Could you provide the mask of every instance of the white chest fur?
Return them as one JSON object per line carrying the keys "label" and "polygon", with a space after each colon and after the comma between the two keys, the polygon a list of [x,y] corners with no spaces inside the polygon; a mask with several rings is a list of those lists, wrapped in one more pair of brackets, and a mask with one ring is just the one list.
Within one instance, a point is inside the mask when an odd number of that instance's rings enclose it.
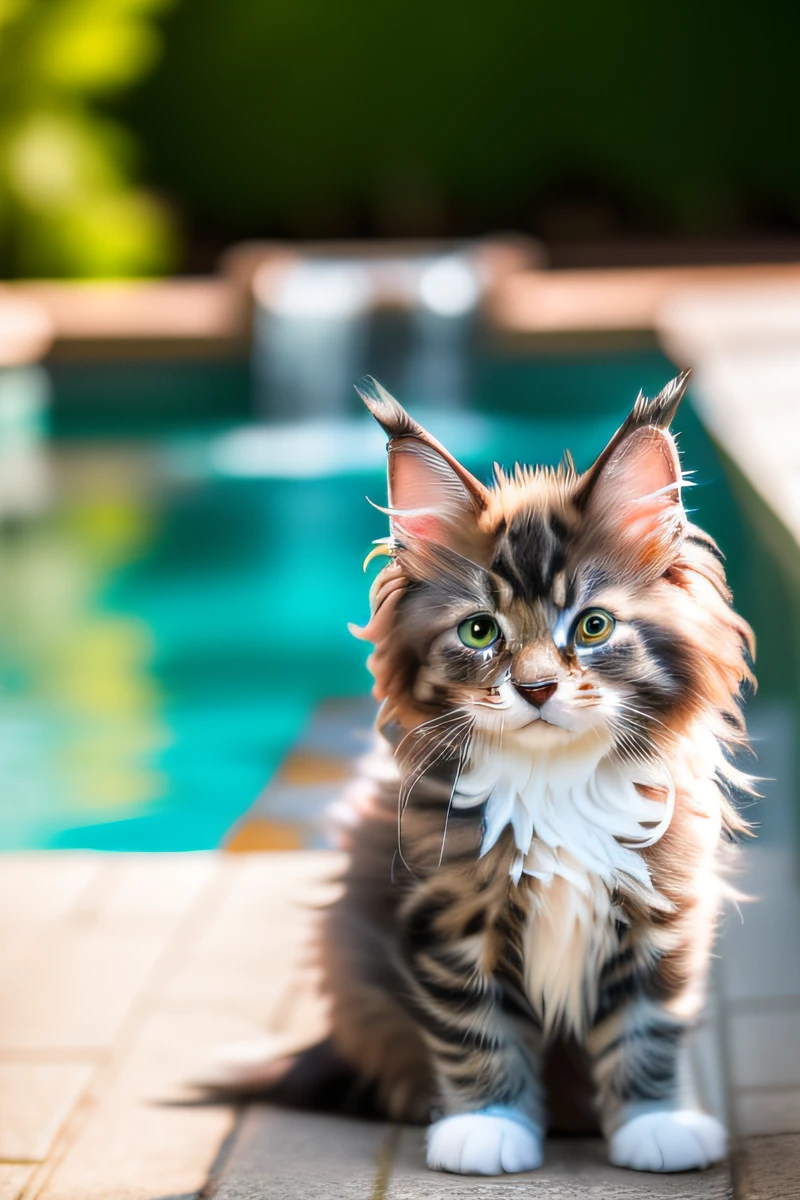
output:
{"label": "white chest fur", "polygon": [[526,993],[546,1032],[560,1025],[577,1034],[583,1031],[589,1011],[593,1009],[602,965],[618,950],[616,915],[608,886],[596,875],[583,871],[580,880],[576,877],[580,869],[573,860],[573,877],[569,880],[563,875],[555,875],[548,884],[536,883],[527,891],[528,913],[523,948]]}
{"label": "white chest fur", "polygon": [[[530,900],[525,942],[526,984],[529,998],[548,1028],[561,1021],[578,1031],[585,1018],[585,996],[592,991],[603,962],[614,952],[617,942],[617,916],[611,898],[615,889],[633,890],[659,904],[641,849],[659,839],[669,824],[675,790],[661,764],[620,764],[609,757],[602,745],[595,741],[564,750],[524,754],[515,746],[482,754],[479,746],[469,770],[462,775],[452,801],[455,808],[485,804],[485,830],[481,853],[488,852],[508,825],[513,828],[516,850],[511,876],[518,882],[523,874],[532,877],[526,892]],[[656,800],[643,796],[635,784],[659,785],[666,799]]]}
{"label": "white chest fur", "polygon": [[[454,808],[469,808],[485,803],[485,829],[481,853],[488,853],[508,824],[513,828],[517,855],[511,872],[517,880],[524,873],[547,882],[559,875],[569,879],[575,875],[575,866],[567,861],[563,851],[580,867],[575,883],[584,872],[599,876],[610,888],[617,885],[622,875],[646,889],[650,884],[647,866],[637,850],[658,840],[671,820],[674,786],[664,767],[657,762],[622,763],[614,759],[597,740],[587,740],[572,747],[524,752],[518,745],[505,745],[485,751],[477,744],[470,767],[460,776],[452,801]],[[663,790],[664,800],[651,799],[641,794],[637,784],[655,786]]]}

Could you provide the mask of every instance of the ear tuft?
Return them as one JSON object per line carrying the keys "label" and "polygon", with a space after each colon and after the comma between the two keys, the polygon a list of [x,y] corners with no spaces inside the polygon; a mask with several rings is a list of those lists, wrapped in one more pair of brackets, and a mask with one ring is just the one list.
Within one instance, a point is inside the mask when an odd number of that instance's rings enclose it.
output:
{"label": "ear tuft", "polygon": [[434,438],[407,414],[400,404],[373,379],[367,377],[355,389],[389,437],[388,452],[389,513],[393,538],[402,545],[409,536],[444,544],[466,557],[480,556],[485,538],[479,531],[479,518],[487,506],[490,492]]}
{"label": "ear tuft", "polygon": [[594,463],[583,475],[574,496],[574,501],[580,509],[587,507],[593,491],[611,459],[636,431],[648,428],[666,430],[674,417],[687,389],[691,371],[685,370],[668,384],[655,398],[649,399],[640,392],[632,410]]}
{"label": "ear tuft", "polygon": [[422,435],[424,431],[409,415],[394,397],[371,376],[365,376],[355,386],[356,391],[389,438]]}
{"label": "ear tuft", "polygon": [[686,392],[692,371],[687,369],[669,382],[655,398],[649,400],[640,392],[632,412],[625,423],[630,433],[636,428],[650,425],[660,428],[668,428]]}

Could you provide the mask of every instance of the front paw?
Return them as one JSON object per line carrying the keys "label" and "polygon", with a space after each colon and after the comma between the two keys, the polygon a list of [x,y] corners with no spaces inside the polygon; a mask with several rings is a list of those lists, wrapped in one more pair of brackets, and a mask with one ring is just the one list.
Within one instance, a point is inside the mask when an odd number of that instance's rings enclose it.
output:
{"label": "front paw", "polygon": [[688,1110],[645,1113],[630,1119],[613,1134],[609,1143],[609,1159],[617,1166],[643,1171],[662,1172],[678,1172],[707,1167],[726,1158],[727,1138],[725,1129],[719,1121],[704,1113]]}
{"label": "front paw", "polygon": [[427,1136],[427,1163],[430,1168],[464,1174],[496,1175],[534,1170],[542,1165],[542,1137],[537,1127],[527,1118],[513,1109],[499,1106],[480,1111],[445,1117],[430,1126]]}

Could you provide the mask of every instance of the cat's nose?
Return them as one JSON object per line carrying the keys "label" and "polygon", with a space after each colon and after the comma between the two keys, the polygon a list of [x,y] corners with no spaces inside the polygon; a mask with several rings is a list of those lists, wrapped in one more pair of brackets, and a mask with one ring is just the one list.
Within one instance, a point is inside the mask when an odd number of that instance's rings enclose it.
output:
{"label": "cat's nose", "polygon": [[530,684],[518,682],[514,682],[514,686],[519,693],[527,702],[536,707],[540,707],[553,696],[557,689],[558,684],[556,680],[540,680]]}

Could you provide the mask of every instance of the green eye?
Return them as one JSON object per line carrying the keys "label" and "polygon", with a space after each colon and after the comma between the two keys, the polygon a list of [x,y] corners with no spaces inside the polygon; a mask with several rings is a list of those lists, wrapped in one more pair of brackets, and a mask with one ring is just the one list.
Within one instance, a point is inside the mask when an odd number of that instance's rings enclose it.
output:
{"label": "green eye", "polygon": [[479,614],[462,621],[458,626],[457,632],[462,643],[469,648],[479,650],[487,649],[495,643],[499,636],[499,628],[497,623],[491,616],[484,614]]}
{"label": "green eye", "polygon": [[599,645],[608,640],[615,626],[615,620],[609,613],[602,609],[590,609],[580,617],[576,628],[575,639],[576,645],[585,647]]}

